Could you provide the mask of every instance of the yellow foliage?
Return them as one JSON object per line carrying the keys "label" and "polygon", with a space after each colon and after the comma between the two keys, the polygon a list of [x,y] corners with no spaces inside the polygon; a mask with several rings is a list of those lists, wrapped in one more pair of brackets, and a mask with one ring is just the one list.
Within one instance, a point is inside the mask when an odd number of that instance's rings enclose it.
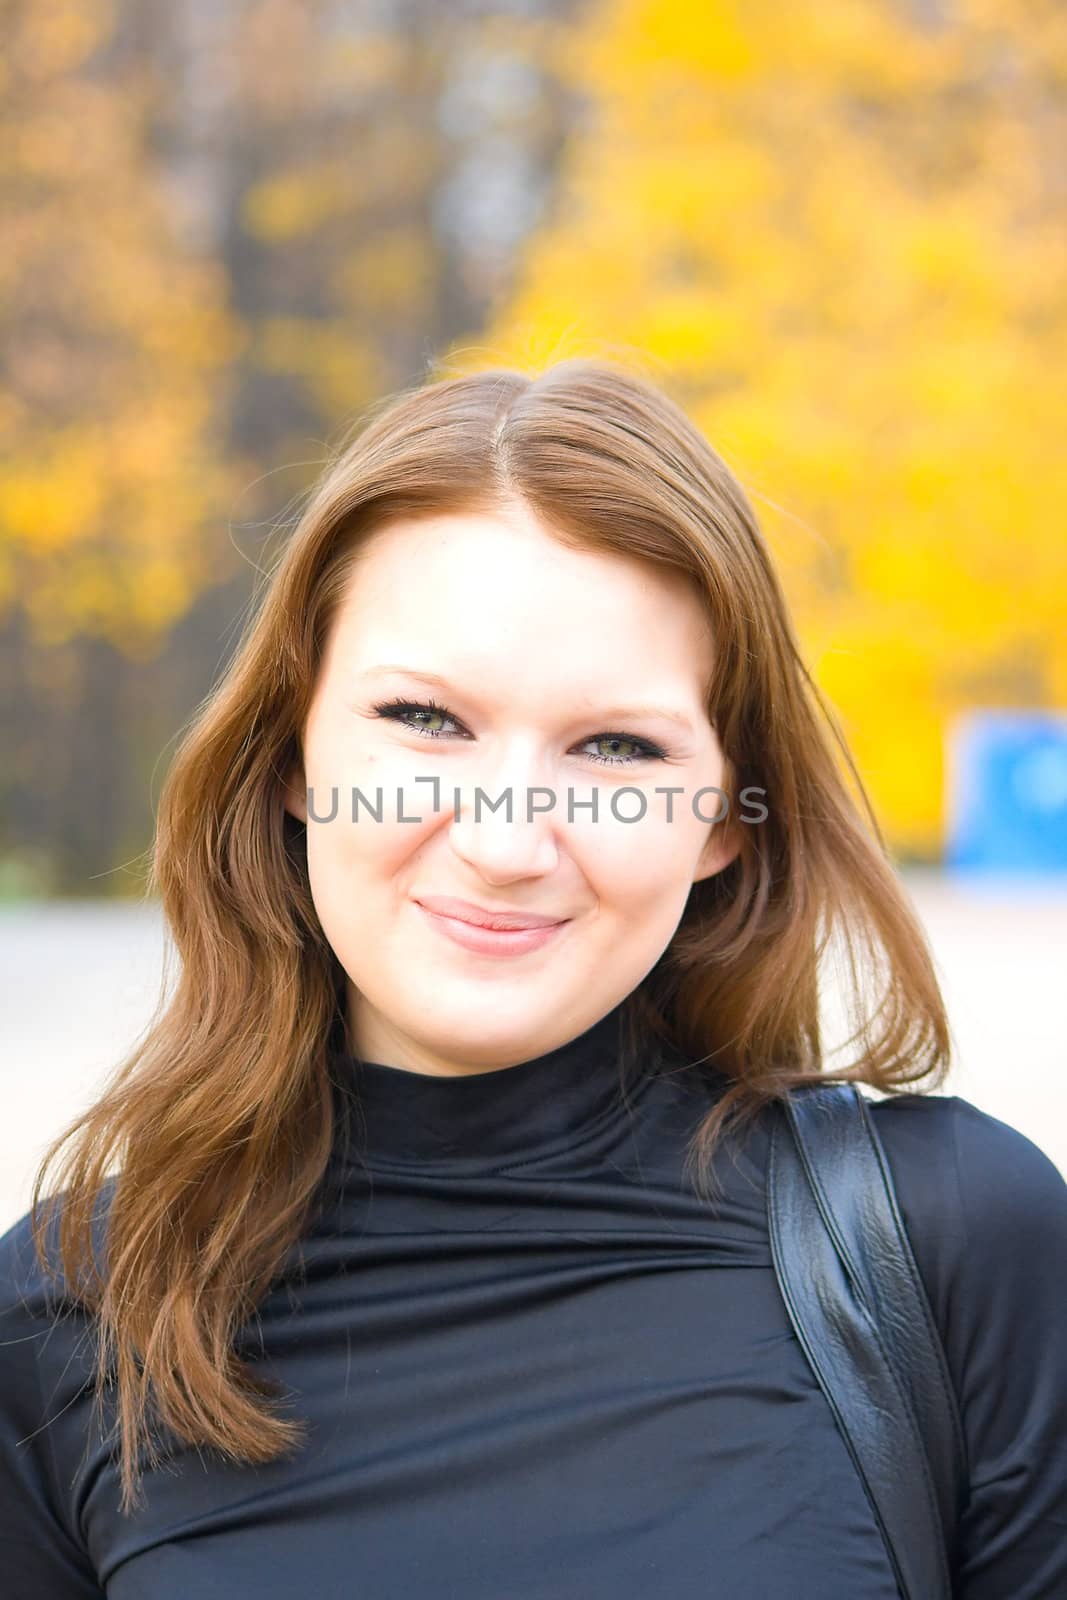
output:
{"label": "yellow foliage", "polygon": [[604,0],[556,29],[544,53],[590,108],[566,153],[552,222],[532,239],[517,267],[513,292],[475,343],[465,338],[450,355],[460,365],[543,363],[561,354],[618,352],[673,388],[749,490],[779,561],[817,680],[840,712],[888,840],[900,852],[935,858],[941,846],[944,742],[952,717],[972,705],[1067,705],[1067,543],[1061,529],[1067,470],[1062,444],[1062,374],[1067,336],[1067,252],[1058,143],[1067,70],[1067,11],[1050,0],[969,0],[930,20],[879,0],[827,0],[817,7],[788,7],[766,0]]}
{"label": "yellow foliage", "polygon": [[250,234],[264,241],[274,243],[293,239],[314,231],[346,206],[351,188],[351,179],[346,165],[337,164],[274,174],[249,187],[243,198],[243,220]]}
{"label": "yellow foliage", "polygon": [[95,48],[107,38],[114,24],[115,8],[111,0],[50,0],[48,5],[5,17],[5,23],[10,29],[4,48],[18,61],[20,73],[36,85],[78,68]]}
{"label": "yellow foliage", "polygon": [[144,654],[181,615],[200,586],[218,573],[229,477],[214,436],[215,407],[226,396],[221,371],[242,345],[226,305],[228,291],[221,265],[192,257],[178,242],[164,195],[145,160],[143,111],[150,84],[135,71],[86,72],[96,48],[107,45],[116,19],[111,5],[60,2],[46,6],[11,5],[0,113],[0,180],[5,192],[5,250],[0,258],[0,326],[5,352],[0,409],[0,618],[18,604],[41,643],[58,643],[85,632],[106,636],[133,655]]}
{"label": "yellow foliage", "polygon": [[261,370],[292,375],[301,378],[312,397],[325,414],[336,415],[350,406],[353,394],[372,393],[384,383],[385,373],[380,360],[364,338],[336,322],[293,317],[289,318],[266,318],[257,327],[250,351],[251,358]]}

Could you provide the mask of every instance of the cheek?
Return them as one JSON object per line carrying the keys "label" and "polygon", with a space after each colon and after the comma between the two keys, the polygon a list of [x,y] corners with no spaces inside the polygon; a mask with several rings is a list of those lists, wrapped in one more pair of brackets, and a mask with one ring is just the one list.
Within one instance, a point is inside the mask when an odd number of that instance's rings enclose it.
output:
{"label": "cheek", "polygon": [[[405,869],[417,850],[423,830],[388,822],[376,823],[364,807],[357,823],[352,824],[350,790],[340,794],[337,820],[308,829],[308,872],[312,900],[326,940],[353,981],[383,958],[399,893],[406,882]],[[368,944],[365,935],[368,925],[379,929],[379,936]],[[382,816],[388,820],[388,807]]]}
{"label": "cheek", "polygon": [[626,811],[635,813],[636,821],[621,821],[603,806],[599,821],[586,820],[580,831],[571,831],[585,861],[599,874],[610,874],[613,880],[630,882],[638,893],[684,879],[690,881],[710,829],[675,797],[672,817],[668,821],[665,796],[649,794],[646,814],[636,817],[638,806],[634,797],[625,797]]}
{"label": "cheek", "polygon": [[614,830],[611,842],[598,850],[595,864],[583,857],[583,870],[596,891],[597,919],[589,926],[592,939],[588,954],[607,952],[612,970],[630,989],[638,984],[665,952],[675,934],[686,907],[699,843],[683,825],[667,824],[662,818],[657,824],[638,824]]}
{"label": "cheek", "polygon": [[377,821],[369,808],[360,804],[357,821],[353,822],[351,792],[343,789],[339,796],[338,815],[333,822],[308,828],[309,877],[314,891],[349,897],[362,885],[370,888],[399,874],[419,851],[430,831],[424,823],[400,823],[387,797],[382,808],[382,821]]}
{"label": "cheek", "polygon": [[660,938],[665,945],[678,924],[693,884],[693,878],[708,829],[691,816],[679,815],[677,805],[673,821],[667,822],[665,811],[655,814],[654,802],[663,804],[663,797],[651,797],[647,816],[629,825],[614,820],[587,827],[574,845],[575,858],[603,910],[613,913],[622,923],[643,929],[653,943]]}

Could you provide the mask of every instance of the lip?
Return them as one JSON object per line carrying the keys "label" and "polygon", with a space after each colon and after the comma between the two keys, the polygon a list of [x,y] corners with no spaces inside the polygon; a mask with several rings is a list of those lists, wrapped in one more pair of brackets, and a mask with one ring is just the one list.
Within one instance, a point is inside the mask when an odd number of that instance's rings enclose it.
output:
{"label": "lip", "polygon": [[523,931],[558,926],[568,919],[558,918],[532,913],[484,908],[457,898],[445,896],[424,896],[415,901],[429,912],[481,928],[501,932]]}
{"label": "lip", "polygon": [[[500,957],[515,956],[541,948],[557,937],[571,919],[543,920],[532,926],[529,914],[523,914],[524,926],[503,929],[493,928],[432,909],[442,902],[435,897],[433,901],[414,901],[416,905],[436,930],[465,949],[479,955]],[[467,911],[482,909],[470,907],[469,903],[459,902]]]}

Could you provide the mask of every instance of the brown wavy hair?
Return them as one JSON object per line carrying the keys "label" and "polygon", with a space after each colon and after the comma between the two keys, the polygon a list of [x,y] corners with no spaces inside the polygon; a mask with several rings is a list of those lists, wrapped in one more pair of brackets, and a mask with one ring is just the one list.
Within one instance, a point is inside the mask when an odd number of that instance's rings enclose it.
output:
{"label": "brown wavy hair", "polygon": [[[152,1418],[183,1440],[248,1464],[273,1460],[305,1442],[305,1423],[280,1413],[277,1389],[240,1358],[234,1344],[321,1203],[340,1113],[330,1066],[343,1017],[345,976],[320,927],[309,888],[304,826],[283,807],[283,785],[301,760],[301,736],[329,631],[359,544],[395,516],[495,510],[523,501],[562,542],[686,574],[705,603],[716,648],[707,706],[727,762],[731,797],[750,785],[766,792],[766,819],[739,829],[740,851],[724,870],[694,885],[670,946],[625,1004],[634,1040],[667,1039],[730,1080],[686,1149],[687,1168],[710,1194],[712,1154],[723,1134],[799,1084],[831,1078],[860,1081],[885,1094],[941,1085],[949,1069],[949,1025],[923,930],[899,882],[844,738],[804,665],[768,549],[742,485],[679,406],[647,377],[605,359],[568,359],[532,376],[502,368],[423,381],[371,406],[330,454],[282,550],[269,566],[233,660],[183,731],[160,797],[147,893],[158,897],[182,965],[177,984],[101,1096],[49,1146],[35,1175],[31,1219],[39,1259],[99,1329],[96,1393],[116,1387],[123,1512],[141,1496],[141,1447],[157,1462]],[[853,1062],[828,1072],[820,1031],[820,978],[835,944],[846,962]],[[95,1261],[94,1228],[107,1195],[106,1267]],[[50,1265],[44,1231],[59,1201],[58,1266]],[[45,1180],[60,1151],[59,1186],[39,1216]]]}

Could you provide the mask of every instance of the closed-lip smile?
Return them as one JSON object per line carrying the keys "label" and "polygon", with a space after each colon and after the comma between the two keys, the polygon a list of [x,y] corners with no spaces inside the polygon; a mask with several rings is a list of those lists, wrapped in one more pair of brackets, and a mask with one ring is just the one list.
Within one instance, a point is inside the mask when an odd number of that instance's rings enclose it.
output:
{"label": "closed-lip smile", "polygon": [[547,927],[558,924],[569,919],[533,913],[510,910],[492,910],[457,898],[445,896],[418,896],[415,901],[430,912],[475,926],[497,931],[515,931]]}

